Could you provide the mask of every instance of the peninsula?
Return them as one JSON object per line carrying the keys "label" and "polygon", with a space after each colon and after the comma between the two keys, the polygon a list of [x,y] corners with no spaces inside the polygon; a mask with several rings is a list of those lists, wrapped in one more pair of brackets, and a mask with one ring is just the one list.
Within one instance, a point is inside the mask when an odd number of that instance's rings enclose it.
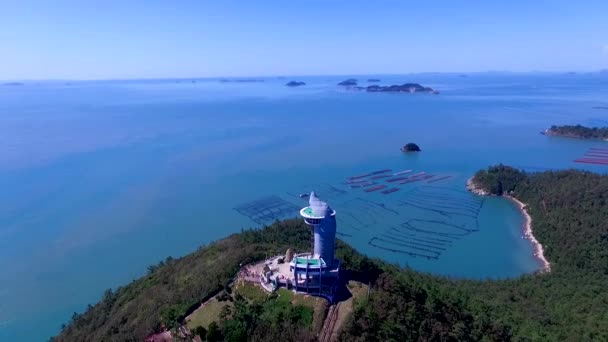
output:
{"label": "peninsula", "polygon": [[548,129],[541,133],[545,135],[552,136],[559,136],[572,138],[587,139],[591,139],[608,140],[608,127],[587,127],[580,125],[567,125],[559,126],[553,125]]}
{"label": "peninsula", "polygon": [[482,196],[502,196],[511,200],[517,205],[524,218],[524,223],[522,231],[523,237],[532,243],[534,250],[534,255],[542,264],[541,272],[548,272],[552,269],[549,261],[545,258],[543,245],[533,236],[532,225],[532,219],[527,210],[528,206],[519,200],[514,196],[516,185],[525,181],[525,174],[513,168],[502,165],[498,165],[485,170],[481,170],[474,175],[467,183],[467,189],[476,194]]}
{"label": "peninsula", "polygon": [[[506,166],[498,165],[479,172],[469,181],[472,188],[489,195],[507,195],[526,205],[522,208],[529,216],[526,226],[533,224],[534,237],[544,248],[542,254],[550,263],[550,270],[539,260],[540,273],[506,280],[457,280],[418,272],[364,256],[340,240],[336,241],[335,258],[341,260],[342,296],[338,296],[336,302],[323,304],[319,297],[306,297],[281,289],[271,295],[247,281],[253,266],[269,255],[286,254],[310,249],[310,229],[302,219],[282,221],[261,229],[246,230],[200,248],[191,254],[176,259],[170,258],[148,268],[148,274],[118,289],[105,291],[99,303],[88,306],[83,314],[75,313],[54,341],[86,341],[93,340],[140,341],[153,336],[171,337],[175,340],[187,340],[197,335],[213,341],[279,340],[286,341],[379,341],[451,340],[460,341],[560,340],[587,341],[608,339],[608,331],[605,326],[608,280],[608,242],[604,223],[608,221],[608,207],[602,203],[608,187],[608,176],[573,170],[536,173],[526,173]],[[195,312],[203,304],[210,306],[199,315]]]}

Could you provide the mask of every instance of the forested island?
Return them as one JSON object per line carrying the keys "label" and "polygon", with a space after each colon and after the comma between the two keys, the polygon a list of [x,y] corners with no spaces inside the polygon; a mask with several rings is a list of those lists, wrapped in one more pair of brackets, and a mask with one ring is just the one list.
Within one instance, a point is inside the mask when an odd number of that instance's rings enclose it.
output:
{"label": "forested island", "polygon": [[[429,87],[425,87],[417,83],[406,83],[399,85],[400,84],[395,85],[383,86],[377,84],[366,86],[358,86],[356,79],[347,79],[337,84],[345,87],[352,90],[357,90],[371,92],[394,92],[417,93],[428,93],[437,94],[440,92]],[[369,79],[368,82],[379,82],[379,79]]]}
{"label": "forested island", "polygon": [[[507,280],[459,280],[417,272],[362,255],[339,240],[335,256],[343,261],[344,279],[351,280],[343,289],[353,294],[351,310],[342,313],[344,321],[337,337],[341,341],[575,341],[607,340],[608,274],[608,208],[605,195],[608,191],[608,176],[572,170],[555,172],[527,173],[499,164],[479,172],[470,180],[484,192],[496,195],[507,193],[524,203],[532,218],[534,234],[544,246],[552,267],[549,273],[527,275]],[[286,249],[301,250],[308,248],[310,229],[300,220],[286,220],[261,229],[246,230],[200,248],[193,253],[177,259],[170,258],[149,268],[147,275],[115,290],[107,290],[98,304],[90,305],[82,315],[76,313],[53,341],[139,341],[164,327],[175,329],[183,324],[186,315],[216,293],[229,302],[217,315],[217,319],[205,326],[190,328],[207,340],[254,341],[278,340],[287,341],[314,341],[326,314],[323,308],[280,294],[259,296],[252,291],[228,286],[242,264],[264,259],[264,255],[283,254]]]}
{"label": "forested island", "polygon": [[553,125],[548,129],[543,132],[546,135],[585,139],[597,139],[608,140],[608,127],[587,127],[580,125],[569,125],[559,126]]}

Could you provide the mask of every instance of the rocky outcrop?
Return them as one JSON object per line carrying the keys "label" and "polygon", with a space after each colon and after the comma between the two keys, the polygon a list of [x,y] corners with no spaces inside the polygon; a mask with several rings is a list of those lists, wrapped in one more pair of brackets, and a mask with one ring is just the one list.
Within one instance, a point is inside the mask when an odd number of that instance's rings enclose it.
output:
{"label": "rocky outcrop", "polygon": [[401,150],[403,152],[420,152],[421,150],[417,144],[413,143],[408,143],[402,147]]}

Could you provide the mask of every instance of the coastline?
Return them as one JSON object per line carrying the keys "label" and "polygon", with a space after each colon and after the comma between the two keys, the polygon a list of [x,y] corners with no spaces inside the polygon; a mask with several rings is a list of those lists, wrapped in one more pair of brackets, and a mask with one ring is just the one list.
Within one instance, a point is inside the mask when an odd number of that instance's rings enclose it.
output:
{"label": "coastline", "polygon": [[[540,273],[551,272],[551,265],[544,255],[544,248],[541,243],[537,240],[533,234],[532,225],[532,219],[528,212],[524,203],[512,196],[503,194],[503,197],[507,198],[514,202],[519,208],[524,218],[523,237],[532,243],[534,251],[534,256],[542,263],[542,267],[539,271]],[[472,176],[466,184],[469,191],[481,196],[486,196],[490,195],[488,192],[482,189],[475,184]]]}

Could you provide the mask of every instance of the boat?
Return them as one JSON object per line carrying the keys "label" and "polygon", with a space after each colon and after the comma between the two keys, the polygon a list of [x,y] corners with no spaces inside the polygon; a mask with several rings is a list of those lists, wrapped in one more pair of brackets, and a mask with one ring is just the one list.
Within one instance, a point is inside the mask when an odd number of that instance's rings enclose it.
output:
{"label": "boat", "polygon": [[376,179],[380,179],[390,177],[392,176],[389,174],[385,174],[383,175],[379,175],[370,177],[370,179],[374,180]]}
{"label": "boat", "polygon": [[365,192],[371,192],[376,191],[387,187],[384,185],[378,185],[370,188],[364,189]]}
{"label": "boat", "polygon": [[309,197],[309,194],[307,193],[302,193],[298,196],[301,198],[305,198]]}

